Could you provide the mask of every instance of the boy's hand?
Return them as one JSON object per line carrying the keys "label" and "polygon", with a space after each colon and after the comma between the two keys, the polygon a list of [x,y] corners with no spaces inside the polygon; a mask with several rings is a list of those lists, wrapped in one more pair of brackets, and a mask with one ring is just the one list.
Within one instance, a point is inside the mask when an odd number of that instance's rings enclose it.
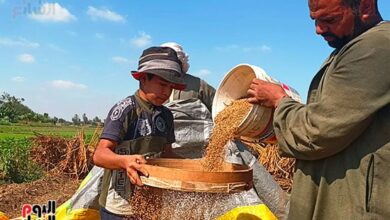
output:
{"label": "boy's hand", "polygon": [[143,184],[139,176],[138,172],[142,173],[143,175],[148,176],[146,169],[141,165],[146,163],[146,161],[142,155],[123,155],[122,158],[123,161],[123,165],[132,184],[139,185],[137,186],[142,186]]}

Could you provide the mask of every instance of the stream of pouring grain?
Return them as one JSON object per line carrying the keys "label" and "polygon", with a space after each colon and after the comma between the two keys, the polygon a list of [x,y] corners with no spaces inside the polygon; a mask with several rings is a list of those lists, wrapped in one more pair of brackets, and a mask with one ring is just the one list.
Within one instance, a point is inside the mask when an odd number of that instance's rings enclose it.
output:
{"label": "stream of pouring grain", "polygon": [[220,171],[224,162],[225,148],[226,143],[234,138],[236,134],[239,125],[243,120],[246,116],[250,110],[252,106],[246,99],[242,99],[234,101],[217,115],[214,123],[214,126],[202,163],[203,166],[206,171]]}

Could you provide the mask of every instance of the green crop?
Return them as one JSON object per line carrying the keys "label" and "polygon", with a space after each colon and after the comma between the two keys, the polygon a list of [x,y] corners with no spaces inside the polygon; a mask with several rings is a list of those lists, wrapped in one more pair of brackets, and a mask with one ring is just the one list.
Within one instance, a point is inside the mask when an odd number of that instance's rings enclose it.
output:
{"label": "green crop", "polygon": [[31,141],[26,138],[5,138],[0,140],[0,182],[12,183],[16,183],[29,182],[40,178],[43,174],[42,170],[39,166],[29,159],[31,145]]}

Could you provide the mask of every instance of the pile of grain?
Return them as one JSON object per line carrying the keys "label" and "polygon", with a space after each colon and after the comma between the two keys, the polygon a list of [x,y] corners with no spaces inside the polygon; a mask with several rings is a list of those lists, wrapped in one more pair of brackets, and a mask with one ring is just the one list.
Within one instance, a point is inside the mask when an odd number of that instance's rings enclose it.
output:
{"label": "pile of grain", "polygon": [[206,171],[217,171],[221,170],[224,161],[225,151],[225,146],[228,141],[233,139],[235,136],[239,125],[251,109],[252,105],[244,99],[234,101],[217,115],[216,117],[214,126],[202,163]]}
{"label": "pile of grain", "polygon": [[145,186],[141,187],[134,187],[134,193],[131,198],[130,202],[131,206],[133,212],[136,217],[133,218],[137,219],[141,219],[148,220],[160,219],[161,214],[162,198],[161,196],[162,190],[158,188]]}
{"label": "pile of grain", "polygon": [[155,220],[180,220],[184,219],[192,220],[213,219],[230,210],[235,207],[243,205],[250,205],[242,200],[243,195],[239,193],[228,194],[216,193],[209,193],[187,192],[175,191],[150,187],[143,187],[141,188],[137,187],[131,201],[132,209],[136,216],[130,219]]}

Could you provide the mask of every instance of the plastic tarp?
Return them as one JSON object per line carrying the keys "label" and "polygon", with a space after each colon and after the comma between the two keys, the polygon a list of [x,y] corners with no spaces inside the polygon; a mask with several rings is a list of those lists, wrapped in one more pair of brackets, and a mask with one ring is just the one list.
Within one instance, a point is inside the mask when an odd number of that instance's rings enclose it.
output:
{"label": "plastic tarp", "polygon": [[86,177],[81,183],[77,191],[71,198],[56,209],[56,219],[67,220],[79,220],[96,219],[100,219],[99,211],[100,207],[98,202],[100,191],[100,185],[103,177],[104,169],[100,167],[94,166]]}
{"label": "plastic tarp", "polygon": [[248,150],[244,144],[239,141],[231,141],[227,143],[226,149],[226,161],[232,163],[243,164],[247,165],[253,169],[253,188],[260,200],[280,219],[287,219],[289,208],[289,195],[285,192],[282,189],[274,179],[263,166],[259,163],[257,158]]}
{"label": "plastic tarp", "polygon": [[234,219],[241,220],[277,220],[277,219],[274,214],[270,211],[266,205],[260,204],[261,205],[247,206],[243,206],[235,208],[229,211],[221,216],[217,217],[216,220],[230,220]]}
{"label": "plastic tarp", "polygon": [[[165,214],[164,217],[158,219],[185,219],[189,213],[191,219],[217,219],[221,220],[236,219],[262,219],[266,220],[271,219],[285,219],[288,212],[288,197],[273,179],[271,175],[260,165],[256,158],[246,149],[244,145],[237,141],[235,142],[229,142],[226,151],[226,160],[231,163],[244,164],[251,166],[253,170],[254,187],[250,190],[231,194],[220,194],[206,193],[182,192],[167,190],[162,190],[161,197],[162,204],[161,208],[161,212]],[[176,141],[174,145],[174,151],[188,158],[200,158],[203,153],[203,147],[207,142],[213,126],[210,113],[207,109],[200,101],[196,100],[175,101],[166,105],[173,113],[174,117]],[[100,186],[103,173],[103,169],[95,166],[81,184],[76,193],[56,210],[56,218],[64,220],[77,219],[100,219],[98,199],[100,191]]]}
{"label": "plastic tarp", "polygon": [[193,98],[194,99],[180,100],[175,100],[168,103],[165,106],[169,108],[173,115],[174,119],[174,123],[176,142],[172,145],[174,152],[181,156],[185,158],[201,158],[203,154],[203,148],[207,143],[210,136],[213,125],[211,114],[207,108],[199,99]]}
{"label": "plastic tarp", "polygon": [[0,211],[0,220],[9,220],[9,217],[4,213]]}

